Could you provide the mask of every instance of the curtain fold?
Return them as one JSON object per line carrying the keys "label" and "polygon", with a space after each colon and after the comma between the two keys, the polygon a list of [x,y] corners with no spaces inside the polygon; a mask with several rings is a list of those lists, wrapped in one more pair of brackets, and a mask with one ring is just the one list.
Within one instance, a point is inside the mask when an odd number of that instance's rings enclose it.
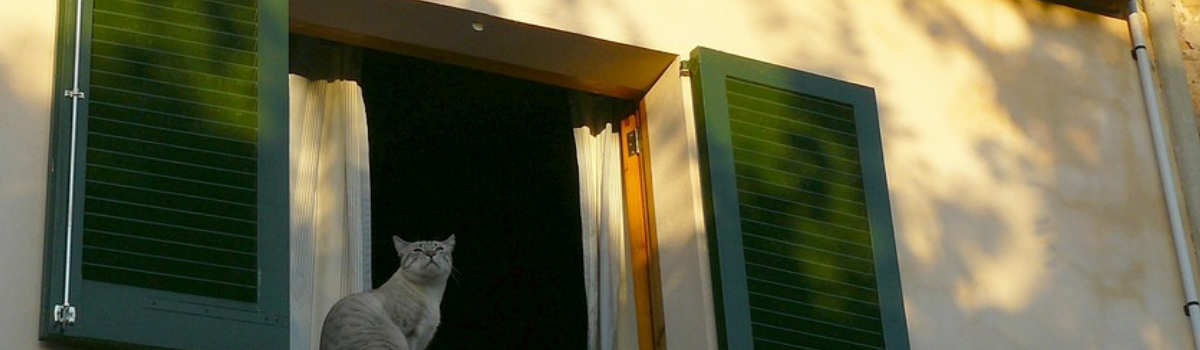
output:
{"label": "curtain fold", "polygon": [[[300,74],[290,74],[289,79],[290,96],[291,208],[291,350],[317,349],[323,318],[332,305],[343,296],[370,288],[370,188],[366,117],[361,90],[355,81],[323,77],[317,81]],[[345,59],[339,50],[322,45],[322,52],[337,58],[337,66],[343,68],[353,59]]]}
{"label": "curtain fold", "polygon": [[629,243],[626,239],[626,224],[624,212],[619,134],[614,132],[612,123],[604,123],[602,129],[594,130],[589,125],[574,129],[580,182],[580,208],[582,221],[585,287],[589,319],[589,350],[637,349],[636,309],[634,303]]}

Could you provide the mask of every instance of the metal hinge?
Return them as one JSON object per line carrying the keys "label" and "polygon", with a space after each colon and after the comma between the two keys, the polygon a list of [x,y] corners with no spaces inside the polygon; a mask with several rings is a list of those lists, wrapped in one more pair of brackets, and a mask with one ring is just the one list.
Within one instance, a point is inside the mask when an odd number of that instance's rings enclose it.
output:
{"label": "metal hinge", "polygon": [[641,154],[640,128],[634,128],[626,134],[626,140],[627,144],[628,156],[635,156]]}
{"label": "metal hinge", "polygon": [[686,60],[682,60],[681,62],[680,60],[680,76],[683,77],[690,77],[691,75],[690,65],[690,61]]}
{"label": "metal hinge", "polygon": [[69,305],[55,305],[53,317],[55,322],[60,324],[67,325],[71,325],[75,323],[76,317],[76,307]]}
{"label": "metal hinge", "polygon": [[85,99],[85,94],[83,91],[77,90],[65,90],[64,93],[64,97],[71,98],[81,99]]}

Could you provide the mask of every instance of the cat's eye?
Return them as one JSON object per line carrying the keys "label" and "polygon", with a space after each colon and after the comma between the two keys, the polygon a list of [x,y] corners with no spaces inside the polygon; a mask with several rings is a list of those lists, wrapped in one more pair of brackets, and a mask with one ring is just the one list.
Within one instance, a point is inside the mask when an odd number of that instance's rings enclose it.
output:
{"label": "cat's eye", "polygon": [[438,247],[437,246],[436,251],[441,252],[439,251],[443,251],[446,249],[443,247]]}
{"label": "cat's eye", "polygon": [[423,251],[423,249],[419,248],[417,248],[413,250],[413,252],[420,253],[424,252]]}

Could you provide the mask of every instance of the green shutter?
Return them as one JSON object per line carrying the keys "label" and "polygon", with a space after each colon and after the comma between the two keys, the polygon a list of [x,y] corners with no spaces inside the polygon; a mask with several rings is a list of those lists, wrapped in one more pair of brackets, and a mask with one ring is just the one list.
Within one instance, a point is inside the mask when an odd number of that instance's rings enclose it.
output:
{"label": "green shutter", "polygon": [[[205,3],[197,1],[192,6],[158,7],[158,1],[96,0],[94,10],[87,140],[83,261],[83,279],[251,302],[257,298],[256,276],[257,204],[257,44],[256,5],[252,0],[239,3]],[[228,17],[211,17],[209,13],[232,14]]]}
{"label": "green shutter", "polygon": [[720,344],[724,349],[908,349],[908,345],[874,95],[872,89],[701,48],[692,53],[691,69],[701,147],[706,219],[709,234]]}
{"label": "green shutter", "polygon": [[[71,304],[78,310],[76,323],[65,327],[54,322],[49,312],[43,318],[43,336],[50,339],[94,340],[188,349],[286,348],[288,328],[286,54],[286,0],[87,0],[83,2],[80,71],[81,90],[87,93],[79,108],[73,243],[68,253],[65,242],[66,190],[70,134],[71,100],[65,97],[56,103],[55,158],[48,236],[45,310],[62,303],[64,268],[70,268]],[[59,89],[69,90],[73,59],[74,1],[64,1],[59,56]],[[66,253],[73,255],[71,266],[64,266]]]}

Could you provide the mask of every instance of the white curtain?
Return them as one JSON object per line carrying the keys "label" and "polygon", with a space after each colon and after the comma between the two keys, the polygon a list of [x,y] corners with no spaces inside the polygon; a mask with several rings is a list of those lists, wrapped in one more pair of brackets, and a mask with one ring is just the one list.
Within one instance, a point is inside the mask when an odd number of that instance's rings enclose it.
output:
{"label": "white curtain", "polygon": [[366,118],[361,89],[354,80],[313,80],[292,73],[289,77],[290,88],[291,206],[291,350],[318,349],[320,331],[324,316],[336,301],[346,295],[370,288],[370,189]]}
{"label": "white curtain", "polygon": [[637,340],[636,309],[634,301],[630,251],[626,233],[622,187],[619,134],[614,132],[612,123],[605,123],[602,130],[594,130],[586,125],[574,130],[579,168],[583,250],[584,254],[585,284],[589,318],[589,350],[636,349],[638,345]]}

